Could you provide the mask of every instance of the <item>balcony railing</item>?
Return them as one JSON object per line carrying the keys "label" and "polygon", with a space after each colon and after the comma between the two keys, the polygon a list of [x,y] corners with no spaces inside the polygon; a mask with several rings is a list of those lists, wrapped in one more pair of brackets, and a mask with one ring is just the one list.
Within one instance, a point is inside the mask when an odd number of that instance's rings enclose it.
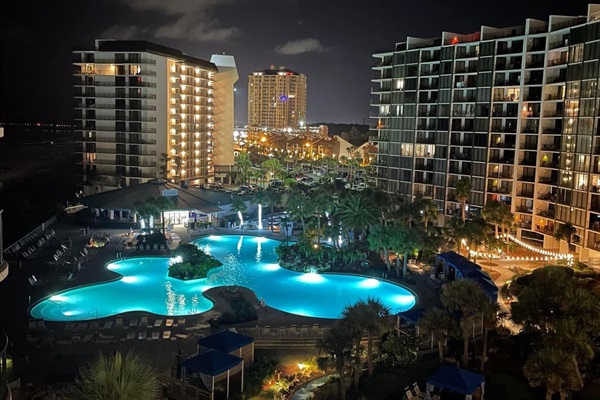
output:
{"label": "balcony railing", "polygon": [[517,206],[516,208],[516,212],[530,214],[534,213],[533,212],[533,210],[531,208],[524,206]]}

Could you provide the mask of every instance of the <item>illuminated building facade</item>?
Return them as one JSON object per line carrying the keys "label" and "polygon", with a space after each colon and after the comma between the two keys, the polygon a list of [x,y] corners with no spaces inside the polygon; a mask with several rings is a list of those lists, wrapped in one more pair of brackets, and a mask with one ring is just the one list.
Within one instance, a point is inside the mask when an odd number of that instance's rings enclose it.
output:
{"label": "illuminated building facade", "polygon": [[[214,177],[215,142],[222,136],[233,136],[233,95],[227,96],[226,90],[233,92],[233,75],[221,82],[223,102],[215,84],[218,68],[214,63],[186,55],[178,50],[143,41],[96,40],[95,50],[78,50],[73,52],[74,78],[74,104],[79,160],[81,167],[80,181],[86,194],[142,183],[154,178],[161,177],[173,182],[190,183],[210,183]],[[227,60],[228,72],[236,68],[232,56]],[[224,160],[227,149],[223,146],[220,151]],[[222,118],[218,124],[215,120],[215,116]],[[230,151],[233,155],[232,140]]]}
{"label": "illuminated building facade", "polygon": [[480,31],[469,35],[443,32],[441,37],[432,39],[407,38],[390,51],[375,54],[374,101],[378,151],[376,158],[378,185],[391,192],[398,192],[410,198],[419,193],[432,198],[447,218],[459,213],[460,205],[456,198],[454,184],[465,177],[471,178],[473,188],[469,201],[469,214],[478,215],[487,200],[498,200],[510,205],[518,225],[517,237],[544,248],[566,250],[566,242],[559,243],[552,237],[558,223],[572,223],[577,230],[574,240],[582,261],[600,259],[600,127],[598,123],[598,75],[600,59],[600,5],[589,5],[587,16],[552,16],[546,21],[527,19],[524,26],[497,28],[482,26]]}
{"label": "illuminated building facade", "polygon": [[307,83],[306,76],[286,68],[271,66],[270,69],[254,72],[248,76],[248,126],[273,130],[294,130],[303,128],[306,124]]}

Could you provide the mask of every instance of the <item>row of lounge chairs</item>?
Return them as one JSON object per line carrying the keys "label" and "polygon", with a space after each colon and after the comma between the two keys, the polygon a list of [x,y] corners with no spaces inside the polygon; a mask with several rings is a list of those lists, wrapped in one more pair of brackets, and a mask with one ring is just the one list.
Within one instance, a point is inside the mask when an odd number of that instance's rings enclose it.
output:
{"label": "row of lounge chairs", "polygon": [[[127,324],[123,317],[117,317],[115,321],[109,320],[104,322],[104,324],[98,329],[103,330],[108,330],[114,328],[120,329],[127,328],[138,328],[136,327],[145,328],[143,327],[152,328],[162,328],[164,320],[160,318],[156,319],[152,322],[149,321],[147,316],[141,316],[139,323],[137,318],[130,319]],[[173,318],[167,318],[165,324],[166,327],[185,328],[186,324],[185,318],[179,318],[176,320]]]}
{"label": "row of lounge chairs", "polygon": [[318,337],[322,337],[323,333],[323,328],[318,324],[313,324],[311,328],[309,325],[303,325],[299,327],[296,325],[291,325],[288,327],[283,327],[273,328],[268,325],[259,328],[261,336],[286,337],[296,337],[301,338]]}

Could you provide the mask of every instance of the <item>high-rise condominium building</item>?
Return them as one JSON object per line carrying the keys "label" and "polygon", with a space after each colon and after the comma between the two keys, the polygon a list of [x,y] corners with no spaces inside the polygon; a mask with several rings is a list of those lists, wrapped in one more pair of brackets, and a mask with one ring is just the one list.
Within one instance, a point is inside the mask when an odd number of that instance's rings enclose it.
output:
{"label": "high-rise condominium building", "polygon": [[248,125],[251,127],[266,128],[270,130],[294,130],[304,127],[306,123],[307,83],[305,75],[282,67],[271,66],[268,70],[255,71],[248,76]]}
{"label": "high-rise condominium building", "polygon": [[600,258],[600,140],[598,83],[600,58],[600,5],[589,5],[587,17],[550,16],[548,21],[527,19],[524,26],[497,28],[482,26],[479,32],[467,35],[445,32],[439,38],[425,39],[409,37],[389,51],[375,54],[374,105],[376,111],[378,152],[376,161],[378,185],[392,192],[398,192],[410,198],[419,193],[434,199],[447,218],[460,212],[454,187],[458,180],[470,177],[473,188],[469,201],[469,214],[478,215],[487,200],[498,200],[510,205],[518,223],[517,236],[545,248],[559,248],[552,236],[558,224],[571,223],[577,231],[573,238],[582,260]]}
{"label": "high-rise condominium building", "polygon": [[[78,50],[73,52],[74,76],[74,107],[81,166],[81,182],[85,192],[89,193],[142,183],[150,179],[160,177],[176,182],[211,182],[214,176],[214,164],[233,158],[233,83],[238,79],[233,56],[219,56],[214,63],[186,55],[178,50],[143,41],[96,40],[95,50]],[[227,72],[222,80],[218,78],[218,63],[223,63]],[[224,147],[228,142],[220,137],[232,136],[230,149]],[[217,150],[214,145],[220,141],[223,145]]]}

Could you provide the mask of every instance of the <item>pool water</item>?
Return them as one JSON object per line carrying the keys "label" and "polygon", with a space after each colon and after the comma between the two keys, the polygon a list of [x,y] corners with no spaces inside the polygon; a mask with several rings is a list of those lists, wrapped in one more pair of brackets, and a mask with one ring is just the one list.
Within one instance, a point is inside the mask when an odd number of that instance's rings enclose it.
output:
{"label": "pool water", "polygon": [[205,312],[212,308],[212,302],[203,296],[203,292],[213,287],[234,285],[248,287],[269,306],[289,313],[320,318],[338,318],[345,307],[368,297],[378,298],[395,313],[410,309],[415,303],[415,296],[403,287],[376,279],[344,274],[322,274],[293,272],[279,267],[275,250],[281,242],[267,238],[238,235],[215,235],[195,240],[195,244],[222,262],[223,266],[212,271],[207,278],[187,281],[167,277],[169,257],[153,257],[131,258],[109,263],[107,268],[121,275],[119,280],[68,290],[49,297],[36,304],[31,311],[32,317],[49,321],[78,321],[96,319],[133,311],[142,311],[165,316],[181,316]]}

